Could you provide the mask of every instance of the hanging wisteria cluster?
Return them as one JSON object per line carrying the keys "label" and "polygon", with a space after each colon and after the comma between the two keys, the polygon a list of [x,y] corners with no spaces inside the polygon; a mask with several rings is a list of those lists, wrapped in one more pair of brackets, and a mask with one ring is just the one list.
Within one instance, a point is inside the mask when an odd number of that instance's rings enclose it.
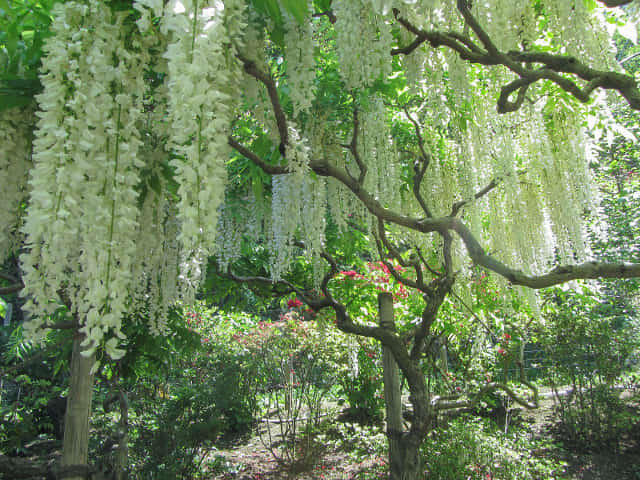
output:
{"label": "hanging wisteria cluster", "polygon": [[26,294],[30,297],[26,308],[34,318],[29,327],[37,330],[56,306],[50,299],[58,298],[61,291],[77,316],[83,319],[82,331],[86,334],[85,347],[91,350],[98,346],[107,332],[120,336],[122,316],[127,307],[132,262],[134,257],[138,215],[136,207],[138,172],[142,164],[137,154],[140,143],[138,130],[144,86],[142,57],[133,51],[137,46],[131,32],[123,23],[125,16],[112,13],[102,2],[72,3],[56,6],[53,39],[47,46],[48,54],[44,61],[43,92],[38,99],[41,111],[34,147],[34,166],[31,183],[32,192],[25,230],[30,251],[22,257]]}
{"label": "hanging wisteria cluster", "polygon": [[[337,19],[335,24],[336,34],[336,49],[340,64],[342,77],[348,89],[356,89],[369,85],[380,76],[388,76],[391,72],[391,65],[388,58],[392,43],[391,29],[389,24],[379,12],[371,8],[370,2],[361,0],[337,0],[331,4]],[[369,39],[365,43],[364,39]]]}
{"label": "hanging wisteria cluster", "polygon": [[[144,312],[150,319],[152,331],[163,332],[169,308],[178,298],[191,299],[201,276],[202,265],[214,243],[217,207],[223,199],[226,174],[224,164],[229,152],[225,138],[230,127],[231,77],[237,69],[229,38],[239,43],[243,5],[175,2],[165,7],[162,2],[147,0],[135,4],[141,16],[136,24],[125,23],[127,12],[115,13],[99,1],[58,3],[54,11],[53,37],[47,44],[42,79],[44,90],[38,98],[40,113],[34,144],[29,214],[24,227],[28,252],[21,257],[25,284],[26,308],[33,318],[28,325],[34,339],[42,338],[50,314],[59,307],[55,299],[61,298],[79,321],[88,355],[112,335],[123,338],[121,329],[124,313]],[[167,44],[168,69],[166,88],[160,87],[154,92],[159,101],[153,106],[160,109],[164,93],[168,98],[169,125],[143,110],[149,87],[145,81],[145,69],[162,67],[162,59],[151,58],[150,52]],[[168,204],[162,169],[168,167],[170,150],[175,160],[171,162],[179,184],[177,205]],[[122,354],[113,338],[104,343],[107,351],[114,358]],[[140,198],[141,172],[155,180],[142,189],[144,197]],[[144,138],[147,143],[165,143],[167,152],[150,145],[141,148]],[[23,148],[6,142],[8,148]]]}
{"label": "hanging wisteria cluster", "polygon": [[32,166],[31,155],[33,130],[35,119],[33,109],[23,109],[19,111],[9,110],[0,113],[0,203],[3,207],[0,212],[0,264],[2,264],[10,253],[17,251],[22,239],[20,232],[24,209],[24,204],[28,196],[28,174]]}
{"label": "hanging wisteria cluster", "polygon": [[170,6],[172,13],[167,20],[167,27],[173,38],[167,50],[169,80],[168,84],[171,133],[170,146],[178,154],[172,165],[176,170],[176,179],[180,186],[178,192],[179,197],[178,216],[181,223],[180,240],[183,252],[181,267],[181,284],[185,286],[185,300],[193,300],[205,264],[214,244],[218,209],[224,198],[226,172],[225,163],[230,151],[226,139],[230,131],[234,94],[228,90],[234,83],[231,77],[230,68],[234,58],[228,58],[227,46],[229,33],[223,20],[223,11],[233,8],[220,2],[186,1],[174,1]]}
{"label": "hanging wisteria cluster", "polygon": [[288,81],[291,91],[290,95],[293,106],[294,116],[298,116],[301,112],[309,113],[312,103],[313,95],[309,94],[314,86],[315,71],[314,50],[316,43],[313,38],[314,32],[314,23],[310,22],[300,25],[291,15],[285,15],[285,35]]}

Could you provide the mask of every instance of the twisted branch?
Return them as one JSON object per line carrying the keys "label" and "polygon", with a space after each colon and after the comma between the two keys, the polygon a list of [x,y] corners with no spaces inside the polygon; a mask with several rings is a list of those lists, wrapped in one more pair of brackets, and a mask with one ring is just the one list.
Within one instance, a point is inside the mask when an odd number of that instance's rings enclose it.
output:
{"label": "twisted branch", "polygon": [[[632,109],[640,110],[640,92],[634,78],[628,75],[610,71],[603,71],[592,68],[572,56],[547,53],[543,52],[515,51],[503,52],[498,49],[473,15],[466,0],[457,0],[457,6],[465,22],[469,26],[481,43],[482,48],[466,36],[456,32],[425,31],[416,27],[400,15],[398,9],[394,10],[395,20],[416,37],[409,45],[391,50],[392,55],[407,55],[427,41],[434,49],[441,46],[447,47],[457,52],[461,59],[474,63],[489,66],[503,65],[516,74],[519,78],[502,87],[497,106],[499,114],[517,110],[525,100],[527,90],[531,84],[544,79],[551,81],[580,101],[587,102],[596,88],[615,90],[625,98]],[[559,73],[570,74],[586,82],[586,86],[582,87]],[[529,68],[534,64],[543,65],[536,69]],[[517,92],[517,98],[511,102],[510,97]]]}
{"label": "twisted branch", "polygon": [[[320,176],[333,177],[350,190],[362,203],[368,211],[378,219],[422,233],[438,233],[444,238],[444,247],[446,276],[452,279],[451,244],[448,237],[453,231],[462,239],[473,262],[482,267],[504,277],[512,283],[536,289],[544,288],[578,279],[615,278],[629,278],[640,277],[640,263],[609,263],[589,262],[578,265],[559,266],[544,275],[528,275],[519,270],[509,267],[486,253],[468,227],[458,218],[450,216],[445,217],[417,219],[385,207],[369,192],[343,169],[331,164],[327,159],[313,159],[310,164],[310,169]],[[230,144],[267,173],[272,174],[287,173],[286,167],[271,166],[230,138]],[[249,69],[247,73],[252,74],[269,88],[275,88],[275,82],[272,77],[261,72]],[[272,98],[275,111],[281,110],[277,96]],[[368,331],[363,336],[373,336]]]}
{"label": "twisted branch", "polygon": [[510,387],[506,384],[501,382],[490,382],[469,398],[461,400],[450,401],[451,396],[445,397],[439,397],[437,396],[432,399],[432,404],[436,410],[440,411],[453,409],[466,408],[471,408],[477,405],[484,395],[496,391],[500,390],[504,392],[515,402],[527,409],[535,409],[539,407],[539,397],[538,390],[533,384],[526,380],[523,365],[519,362],[521,377],[520,381],[531,390],[533,397],[532,401],[527,400],[519,395]]}

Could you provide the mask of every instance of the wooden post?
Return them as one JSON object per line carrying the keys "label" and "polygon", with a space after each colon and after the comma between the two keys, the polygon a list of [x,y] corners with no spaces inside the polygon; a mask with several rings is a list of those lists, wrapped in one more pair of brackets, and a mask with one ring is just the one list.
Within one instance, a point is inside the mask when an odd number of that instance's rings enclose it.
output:
{"label": "wooden post", "polygon": [[129,428],[128,423],[128,412],[129,408],[128,399],[124,391],[120,390],[118,393],[118,397],[120,409],[118,448],[114,464],[115,469],[114,476],[114,480],[126,480],[128,477],[128,442],[129,438],[128,433]]}
{"label": "wooden post", "polygon": [[448,363],[447,348],[446,344],[443,344],[440,348],[440,354],[441,368],[444,373],[448,373]]}
{"label": "wooden post", "polygon": [[[403,471],[404,453],[401,443],[401,438],[403,426],[400,379],[398,367],[392,353],[387,347],[383,347],[383,374],[387,429],[387,434],[389,441],[389,463],[392,480],[400,479]],[[378,297],[379,305],[379,318],[380,326],[391,331],[395,331],[393,304],[393,298],[391,294],[386,292],[381,292]]]}
{"label": "wooden post", "polygon": [[[65,416],[62,463],[63,468],[71,466],[87,466],[88,460],[89,426],[93,393],[93,384],[94,376],[91,370],[95,361],[95,354],[86,357],[81,354],[84,335],[76,331],[74,335],[71,365],[70,383]],[[79,476],[73,475],[61,477],[67,480],[84,480],[85,475]]]}

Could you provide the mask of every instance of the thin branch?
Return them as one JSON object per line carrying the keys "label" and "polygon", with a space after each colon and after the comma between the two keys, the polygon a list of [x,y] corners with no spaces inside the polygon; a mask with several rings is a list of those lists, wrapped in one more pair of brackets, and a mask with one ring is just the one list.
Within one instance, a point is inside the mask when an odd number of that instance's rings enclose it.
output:
{"label": "thin branch", "polygon": [[[498,186],[499,182],[497,179],[492,179],[487,186],[475,194],[473,195],[473,199],[477,200],[490,192]],[[461,208],[468,204],[470,200],[461,200],[454,203],[452,209],[450,216],[456,216],[459,212]]]}
{"label": "thin branch", "polygon": [[[459,212],[461,208],[468,204],[472,200],[477,200],[488,194],[503,182],[504,178],[511,175],[511,173],[509,173],[504,176],[495,178],[490,181],[484,188],[479,191],[475,193],[471,199],[463,200],[457,202],[453,204],[452,209],[450,216],[456,216]],[[527,171],[519,171],[515,173],[518,175],[524,175]]]}
{"label": "thin branch", "polygon": [[437,396],[432,399],[432,405],[435,410],[440,411],[465,408],[471,408],[477,405],[484,396],[489,393],[500,390],[504,391],[515,402],[528,409],[535,409],[539,407],[539,403],[537,397],[531,402],[517,395],[514,390],[504,383],[496,382],[490,382],[479,391],[470,398],[462,400],[452,401],[442,401],[445,397],[441,397]]}
{"label": "thin branch", "polygon": [[636,52],[636,53],[630,55],[623,59],[619,62],[621,65],[639,56],[640,56],[640,52]]}
{"label": "thin branch", "polygon": [[68,341],[68,338],[60,338],[54,343],[39,351],[30,357],[22,361],[22,362],[6,368],[0,371],[0,377],[7,376],[21,370],[26,368],[35,363],[40,361],[43,357],[52,352],[59,349],[61,345]]}
{"label": "thin branch", "polygon": [[8,295],[16,293],[20,291],[25,287],[21,279],[7,273],[0,272],[0,279],[7,281],[11,283],[11,285],[4,287],[0,287],[0,295]]}
{"label": "thin branch", "polygon": [[[492,56],[499,56],[500,54],[498,49],[492,41],[489,36],[481,27],[478,22],[472,14],[470,10],[470,0],[457,0],[457,8],[461,13],[467,25],[472,29],[487,51],[488,54]],[[480,52],[479,48],[477,51]]]}
{"label": "thin branch", "polygon": [[431,212],[421,193],[421,186],[426,172],[431,160],[431,155],[426,151],[422,134],[419,123],[410,114],[406,105],[403,108],[406,115],[410,122],[413,124],[420,152],[419,160],[420,159],[419,164],[414,165],[413,194],[421,207],[428,218],[432,217]]}
{"label": "thin branch", "polygon": [[17,293],[23,289],[24,288],[24,284],[20,283],[18,284],[11,285],[7,287],[0,287],[0,295],[8,295],[12,294]]}
{"label": "thin branch", "polygon": [[16,284],[21,283],[19,279],[16,277],[12,275],[2,272],[0,272],[0,279],[2,279],[14,284]]}
{"label": "thin branch", "polygon": [[330,306],[327,301],[313,298],[301,289],[297,287],[287,280],[274,280],[270,278],[258,276],[238,276],[232,272],[230,265],[227,270],[227,275],[236,282],[243,283],[261,283],[267,285],[283,285],[289,288],[291,291],[296,293],[301,299],[301,300],[315,310],[319,310]]}
{"label": "thin branch", "polygon": [[497,337],[490,328],[473,310],[459,295],[455,293],[452,288],[451,295],[459,301],[468,311],[475,319],[492,337],[497,338]]}
{"label": "thin branch", "polygon": [[46,324],[45,327],[47,329],[61,330],[65,330],[76,329],[78,326],[77,322],[71,321],[61,321],[63,322],[59,322],[51,324]]}
{"label": "thin branch", "polygon": [[[403,259],[400,253],[389,240],[386,234],[384,222],[382,219],[378,219],[378,235],[375,236],[376,244],[382,261],[396,281],[415,289],[422,291],[426,291],[428,287],[422,282],[422,274],[420,264],[416,265],[416,262],[410,262]],[[401,266],[406,267],[413,267],[418,275],[416,281],[412,280],[401,275],[396,271],[392,264],[385,260],[383,245],[388,250],[392,257],[396,259]]]}
{"label": "thin branch", "polygon": [[424,257],[420,248],[415,246],[416,252],[420,260],[427,270],[436,278],[442,277],[443,273],[437,271],[430,267],[427,261]]}
{"label": "thin branch", "polygon": [[335,24],[337,20],[337,19],[334,13],[330,10],[327,11],[315,13],[312,16],[315,18],[319,18],[323,16],[327,16],[331,24]]}
{"label": "thin branch", "polygon": [[359,153],[357,144],[358,140],[360,126],[359,117],[359,113],[355,98],[353,100],[353,132],[351,142],[346,147],[351,153],[359,169],[359,175],[356,181],[360,186],[364,185],[364,181],[367,173],[367,165],[362,159]]}
{"label": "thin branch", "polygon": [[634,278],[640,276],[640,264],[634,263],[610,263],[588,262],[577,265],[558,266],[546,274],[538,275],[528,275],[521,271],[507,266],[498,260],[487,254],[468,228],[459,219],[449,217],[449,228],[457,233],[465,244],[470,257],[476,264],[484,267],[504,277],[513,284],[525,286],[534,289],[540,289],[579,279],[616,278]]}
{"label": "thin branch", "polygon": [[289,173],[288,167],[284,166],[272,165],[266,162],[252,151],[242,145],[230,136],[228,139],[228,144],[233,148],[250,160],[257,166],[261,168],[266,174],[276,175]]}
{"label": "thin branch", "polygon": [[285,152],[289,142],[288,137],[288,129],[286,121],[286,116],[280,102],[276,83],[270,75],[262,71],[257,67],[256,63],[243,57],[238,55],[239,60],[242,62],[245,72],[265,85],[273,108],[276,121],[281,142],[280,147],[280,153],[285,157]]}
{"label": "thin branch", "polygon": [[[501,177],[497,177],[493,179],[483,188],[474,194],[472,198],[458,201],[453,204],[452,209],[450,216],[455,216],[459,213],[460,209],[467,205],[470,201],[479,199],[488,194],[492,191],[499,185],[500,185],[507,176],[512,175],[509,173],[506,175]],[[515,173],[518,175],[524,175],[527,171],[519,171]]]}
{"label": "thin branch", "polygon": [[440,402],[445,399],[442,397],[433,397],[432,404],[435,409],[439,411],[452,409],[465,408],[470,408],[476,405],[482,398],[486,394],[499,390],[503,391],[514,401],[525,408],[530,409],[535,409],[539,407],[539,399],[538,390],[534,385],[527,381],[524,375],[524,369],[521,363],[519,363],[521,376],[521,382],[525,385],[532,391],[533,397],[532,401],[526,400],[515,392],[512,388],[505,384],[500,382],[490,382],[473,395],[472,393],[472,398],[464,400],[450,401]]}
{"label": "thin branch", "polygon": [[[474,63],[489,66],[503,65],[520,77],[501,88],[497,106],[500,113],[513,111],[520,107],[525,99],[528,86],[540,80],[550,80],[582,102],[587,102],[596,88],[616,90],[626,99],[631,108],[640,111],[640,93],[634,77],[616,72],[598,70],[590,67],[571,56],[553,54],[544,52],[518,51],[500,52],[469,9],[468,0],[457,0],[457,6],[463,17],[483,45],[484,51],[469,38],[459,33],[453,32],[424,31],[411,24],[408,20],[401,17],[398,10],[393,11],[398,22],[416,37],[407,47],[392,49],[391,55],[409,54],[426,41],[434,48],[442,46],[447,47],[457,52],[461,59]],[[565,73],[574,75],[587,83],[583,88],[559,73]],[[541,68],[535,69],[527,68],[532,64],[543,64]],[[509,99],[515,91],[518,95],[513,102]]]}
{"label": "thin branch", "polygon": [[598,0],[603,3],[608,7],[611,8],[623,6],[628,4],[632,2],[634,0]]}

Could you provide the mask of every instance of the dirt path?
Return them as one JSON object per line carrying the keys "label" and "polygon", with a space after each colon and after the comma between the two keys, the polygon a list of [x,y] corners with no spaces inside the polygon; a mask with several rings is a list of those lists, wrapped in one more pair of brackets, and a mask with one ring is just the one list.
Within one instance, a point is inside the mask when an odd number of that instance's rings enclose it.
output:
{"label": "dirt path", "polygon": [[[248,440],[214,452],[212,456],[218,458],[218,469],[205,478],[210,480],[352,480],[386,478],[385,474],[371,473],[384,471],[385,461],[382,457],[373,454],[369,456],[357,455],[347,451],[348,445],[338,449],[335,444],[315,442],[311,452],[304,452],[307,459],[303,464],[289,469],[275,459],[273,453],[266,448],[260,436],[256,435]],[[534,437],[556,439],[559,447],[532,453],[537,456],[550,457],[568,463],[567,474],[571,480],[640,480],[640,431],[621,442],[620,450],[605,449],[589,452],[574,451],[569,446],[561,447],[553,411],[555,404],[554,397],[545,394],[541,399],[539,409],[518,411],[515,415],[517,421],[526,425]],[[273,431],[278,425],[266,423]],[[272,432],[275,438],[278,432]]]}

